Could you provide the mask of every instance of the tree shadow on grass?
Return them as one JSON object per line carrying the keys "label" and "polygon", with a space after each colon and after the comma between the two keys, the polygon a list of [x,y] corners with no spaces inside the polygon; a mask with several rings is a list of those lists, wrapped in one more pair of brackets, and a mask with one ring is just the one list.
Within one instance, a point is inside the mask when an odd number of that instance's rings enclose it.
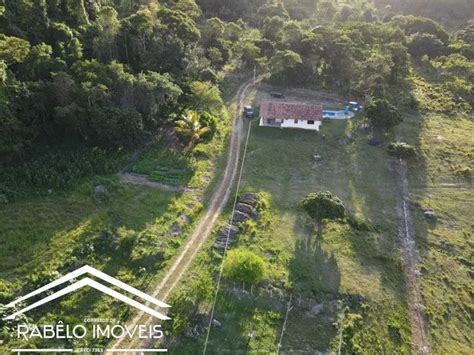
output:
{"label": "tree shadow on grass", "polygon": [[[207,354],[221,354],[276,353],[278,337],[287,300],[285,296],[276,294],[270,295],[255,287],[251,289],[247,285],[244,291],[241,285],[224,282],[221,286],[213,318],[218,321],[220,325],[212,325],[207,345]],[[173,346],[172,353],[183,354],[192,354],[201,352],[204,346],[208,323],[209,319],[199,326],[199,336],[181,336],[178,343]]]}
{"label": "tree shadow on grass", "polygon": [[[316,350],[324,352],[329,351],[331,342],[336,334],[335,329],[332,325],[335,315],[325,307],[323,313],[312,314],[312,307],[322,307],[322,304],[326,304],[339,298],[339,292],[341,284],[341,273],[335,255],[323,249],[324,240],[316,235],[311,227],[309,233],[305,233],[306,237],[296,241],[294,256],[289,262],[289,280],[293,286],[292,292],[295,308],[289,313],[287,329],[282,344],[282,350],[293,351],[307,349]],[[304,299],[309,304],[300,305],[298,300]]]}
{"label": "tree shadow on grass", "polygon": [[322,248],[322,240],[317,237],[313,237],[314,241],[311,240],[307,241],[298,241],[296,245],[294,258],[290,261],[289,268],[289,280],[293,283],[295,292],[305,294],[330,293],[337,294],[339,290],[341,282],[341,274],[334,254],[326,252]]}

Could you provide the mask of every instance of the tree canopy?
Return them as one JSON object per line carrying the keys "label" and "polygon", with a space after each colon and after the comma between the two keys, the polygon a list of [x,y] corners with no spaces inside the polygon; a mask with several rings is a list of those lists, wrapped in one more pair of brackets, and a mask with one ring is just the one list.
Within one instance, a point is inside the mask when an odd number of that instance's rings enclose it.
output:
{"label": "tree canopy", "polygon": [[[177,117],[187,110],[207,112],[219,118],[226,77],[229,73],[249,75],[254,69],[272,84],[333,92],[364,102],[375,98],[388,101],[369,105],[368,115],[374,126],[393,127],[399,120],[393,106],[416,107],[417,103],[407,86],[413,78],[413,65],[419,66],[432,77],[437,89],[450,95],[453,106],[469,112],[473,106],[471,61],[474,57],[473,25],[465,20],[466,10],[463,0],[455,0],[449,9],[459,20],[454,31],[451,23],[441,22],[438,11],[449,8],[440,1],[415,0],[415,6],[404,0],[384,0],[352,2],[296,0],[247,0],[228,2],[214,0],[86,1],[57,0],[53,1],[1,1],[0,28],[0,108],[1,112],[0,155],[18,154],[35,146],[65,141],[106,146],[132,145],[164,126],[173,126]],[[104,118],[113,113],[115,118]]]}
{"label": "tree canopy", "polygon": [[402,118],[400,113],[397,108],[393,105],[386,99],[374,99],[367,105],[366,112],[367,117],[370,123],[374,128],[381,129],[388,129],[392,128],[396,126],[402,122]]}
{"label": "tree canopy", "polygon": [[225,260],[223,274],[227,278],[239,282],[244,282],[250,284],[254,284],[261,280],[264,276],[266,267],[265,262],[261,257],[247,250],[239,249],[229,250]]}
{"label": "tree canopy", "polygon": [[345,208],[343,202],[336,196],[328,191],[324,191],[326,192],[311,193],[306,196],[302,203],[303,208],[308,214],[311,218],[320,223],[325,219],[329,219],[330,220],[334,219],[343,218],[345,214]]}

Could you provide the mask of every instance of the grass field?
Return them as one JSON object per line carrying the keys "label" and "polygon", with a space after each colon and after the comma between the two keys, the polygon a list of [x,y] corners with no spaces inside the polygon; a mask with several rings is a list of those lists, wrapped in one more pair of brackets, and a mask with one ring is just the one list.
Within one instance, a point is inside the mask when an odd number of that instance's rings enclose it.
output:
{"label": "grass field", "polygon": [[[428,336],[433,353],[440,354],[452,353],[461,354],[471,353],[474,346],[472,339],[472,268],[473,230],[472,213],[474,206],[472,199],[473,193],[471,177],[464,172],[466,167],[473,168],[474,146],[474,139],[472,135],[474,124],[471,118],[460,115],[450,116],[435,114],[427,114],[423,116],[407,116],[405,122],[399,129],[399,135],[418,148],[419,156],[409,169],[411,207],[414,212],[417,242],[422,257],[421,274],[421,287],[425,305],[425,312],[428,323]],[[423,209],[433,209],[437,216],[436,222],[427,221],[423,215]]]}
{"label": "grass field", "polygon": [[[222,327],[213,327],[210,335],[209,352],[214,353],[226,351],[243,353],[247,349],[263,353],[276,352],[289,295],[293,294],[295,307],[289,314],[287,328],[283,336],[282,351],[333,351],[337,349],[341,329],[346,351],[364,350],[369,353],[408,353],[410,348],[410,335],[404,288],[403,274],[400,267],[395,208],[398,196],[397,183],[398,175],[391,170],[391,159],[382,147],[372,147],[366,144],[368,135],[357,129],[360,120],[352,121],[332,121],[324,123],[320,133],[297,130],[285,130],[261,127],[254,120],[243,173],[242,189],[265,193],[270,203],[255,226],[247,227],[238,244],[264,257],[268,264],[267,277],[277,289],[271,296],[256,286],[251,295],[242,291],[242,286],[225,282],[221,288],[215,318],[222,322]],[[359,223],[359,228],[343,222],[328,223],[322,239],[318,241],[299,205],[308,192],[329,190],[338,195],[344,202],[348,211]],[[202,338],[182,338],[176,352],[186,352],[202,345]],[[210,254],[204,255],[195,268],[208,268]],[[352,142],[345,135],[353,130],[359,132]],[[322,305],[322,312],[316,315],[310,311],[317,305]],[[340,327],[335,324],[344,312],[346,321]],[[321,155],[321,163],[314,160],[313,155]],[[263,94],[255,93],[257,100]],[[216,264],[219,258],[211,258]]]}
{"label": "grass field", "polygon": [[[211,142],[199,145],[192,160],[192,169],[180,166],[172,167],[186,171],[177,183],[191,188],[182,193],[166,192],[142,186],[123,185],[115,173],[76,178],[69,187],[61,189],[53,189],[48,193],[47,188],[31,186],[32,195],[0,205],[0,303],[5,303],[83,265],[88,264],[144,291],[153,289],[160,275],[187,236],[199,215],[208,196],[208,190],[220,168],[230,126],[227,111],[223,109],[218,134]],[[38,324],[61,320],[70,325],[90,316],[113,319],[124,319],[132,316],[133,309],[97,291],[88,289],[75,292],[48,306],[27,313]],[[176,154],[171,156],[167,147],[159,142],[148,147],[140,159],[130,166],[130,170],[152,175],[153,171],[172,165],[180,159]],[[3,333],[0,353],[8,352],[11,347],[41,346],[41,340],[26,342]],[[56,342],[58,347],[102,346],[89,338],[75,344]],[[95,193],[98,185],[106,189],[105,193]],[[52,346],[52,341],[42,345]]]}
{"label": "grass field", "polygon": [[[385,146],[371,147],[366,143],[371,134],[360,128],[362,117],[349,121],[326,121],[319,132],[260,127],[253,121],[240,189],[261,193],[268,202],[258,221],[245,224],[237,244],[263,257],[268,265],[265,278],[274,288],[234,284],[226,279],[221,286],[215,316],[223,325],[211,329],[208,353],[276,353],[290,295],[293,307],[288,314],[287,326],[282,338],[282,351],[337,352],[341,339],[342,353],[410,353],[410,328],[398,240],[396,206],[400,196],[397,164],[386,152]],[[225,162],[223,156],[228,128],[228,119],[221,124],[222,135],[211,143],[197,147],[196,159],[190,163],[167,158],[159,146],[151,146],[130,170],[151,175],[158,170],[157,181],[163,178],[163,169],[191,189],[182,194],[120,184],[115,174],[81,178],[70,188],[36,195],[0,206],[0,304],[87,263],[143,290],[151,289],[192,228]],[[468,133],[474,130],[473,119],[459,115],[449,117],[442,114],[404,113],[404,121],[395,131],[397,138],[415,146],[419,156],[409,164],[410,207],[414,215],[416,240],[422,259],[420,279],[431,351],[435,354],[470,353],[473,347],[470,335],[472,328],[472,186],[471,175],[474,141]],[[86,316],[109,318],[128,318],[130,309],[92,290],[85,290],[66,297],[56,304],[31,314],[39,322],[64,320],[72,323]],[[351,220],[327,223],[321,240],[317,238],[313,227],[300,207],[301,200],[311,191],[332,191],[343,200]],[[195,262],[189,280],[217,272],[221,257],[211,249],[212,239]],[[205,334],[201,332],[171,339],[170,348],[177,353],[193,353],[202,348]],[[305,91],[288,93],[290,99],[338,101]],[[247,99],[254,104],[267,97],[266,92],[255,90]],[[425,208],[432,208],[438,216],[435,224],[422,215]],[[0,352],[26,343],[11,340],[0,345]],[[231,102],[236,80],[229,82],[227,101]],[[108,194],[98,196],[94,191],[96,185],[104,185]],[[199,312],[208,311],[209,302],[202,302]],[[229,218],[230,206],[220,220],[222,224]]]}
{"label": "grass field", "polygon": [[[397,162],[387,155],[385,146],[373,147],[366,144],[370,134],[358,129],[362,118],[350,121],[332,121],[324,123],[320,133],[259,127],[253,122],[243,174],[242,189],[264,193],[268,197],[269,207],[262,213],[259,221],[245,225],[237,245],[251,250],[263,257],[268,263],[267,277],[276,288],[270,294],[266,289],[235,284],[226,280],[221,285],[215,316],[223,326],[212,326],[208,346],[209,353],[233,352],[276,353],[290,294],[294,296],[280,350],[287,351],[337,351],[341,337],[343,353],[410,353],[410,329],[397,229],[396,205],[401,195]],[[474,141],[469,133],[474,129],[472,119],[459,114],[452,117],[437,113],[404,112],[404,121],[396,130],[395,137],[415,146],[419,156],[409,164],[409,191],[415,226],[415,236],[422,259],[420,280],[427,322],[430,349],[434,354],[457,353],[468,354],[473,348],[471,339],[472,307],[472,186],[470,171],[474,154]],[[341,198],[359,226],[346,223],[328,223],[322,239],[318,240],[298,204],[308,192],[330,190]],[[194,334],[179,338],[174,351],[188,353],[203,346],[204,335]],[[204,252],[195,264],[195,277],[203,270],[216,271],[221,258],[212,253]],[[438,216],[437,223],[429,223],[422,214],[425,208],[432,208]],[[266,91],[255,91],[248,99],[249,103],[257,103],[268,96]],[[299,99],[322,100],[305,92]],[[298,93],[291,92],[287,96],[297,101]],[[318,314],[311,312],[315,305],[321,309]],[[313,160],[314,155],[322,156],[320,163]]]}

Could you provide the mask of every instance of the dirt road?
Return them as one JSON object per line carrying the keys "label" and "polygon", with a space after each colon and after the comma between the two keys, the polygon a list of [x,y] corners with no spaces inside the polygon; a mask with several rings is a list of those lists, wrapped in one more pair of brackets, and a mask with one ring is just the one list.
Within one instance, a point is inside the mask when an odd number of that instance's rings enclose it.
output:
{"label": "dirt road", "polygon": [[413,221],[408,204],[409,198],[408,190],[407,169],[405,162],[401,162],[400,177],[401,199],[397,211],[399,218],[399,232],[401,244],[402,260],[406,283],[408,307],[410,315],[412,339],[412,353],[417,354],[428,354],[429,352],[426,331],[426,326],[423,313],[423,301],[421,293],[419,277],[420,273],[419,269],[420,257],[415,242],[413,230]]}
{"label": "dirt road", "polygon": [[[184,245],[179,252],[174,261],[159,284],[153,292],[153,296],[165,302],[167,298],[183,277],[194,259],[210,235],[213,226],[228,201],[233,183],[237,173],[240,159],[241,146],[244,136],[242,113],[246,91],[251,86],[253,81],[248,81],[240,86],[237,96],[237,106],[234,116],[232,133],[230,143],[224,175],[218,184],[203,215]],[[148,324],[153,320],[147,315],[141,312],[131,322],[132,326],[136,324]],[[123,348],[122,343],[122,338],[113,345],[110,349],[118,349]],[[147,346],[151,344],[136,344],[134,345]],[[133,344],[127,344],[127,347],[132,348]]]}

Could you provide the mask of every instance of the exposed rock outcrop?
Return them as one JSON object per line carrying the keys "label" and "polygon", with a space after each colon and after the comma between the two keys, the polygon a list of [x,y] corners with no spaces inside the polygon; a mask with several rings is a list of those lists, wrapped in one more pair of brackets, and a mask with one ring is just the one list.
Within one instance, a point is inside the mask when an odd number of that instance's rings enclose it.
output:
{"label": "exposed rock outcrop", "polygon": [[232,246],[235,242],[235,239],[239,231],[238,227],[228,224],[227,224],[220,229],[217,235],[217,236],[216,240],[213,247],[219,250],[222,251],[225,249],[227,238],[229,238],[228,243],[228,247]]}
{"label": "exposed rock outcrop", "polygon": [[258,201],[258,195],[255,193],[246,192],[240,197],[237,203],[234,211],[230,219],[229,223],[220,228],[219,232],[217,234],[216,240],[213,247],[223,254],[227,242],[227,248],[232,247],[235,243],[238,236],[240,224],[252,218],[257,220],[259,214],[256,208]]}
{"label": "exposed rock outcrop", "polygon": [[256,206],[258,202],[258,195],[255,193],[247,192],[243,194],[239,200],[239,202],[241,202],[253,206],[251,207],[256,207]]}

